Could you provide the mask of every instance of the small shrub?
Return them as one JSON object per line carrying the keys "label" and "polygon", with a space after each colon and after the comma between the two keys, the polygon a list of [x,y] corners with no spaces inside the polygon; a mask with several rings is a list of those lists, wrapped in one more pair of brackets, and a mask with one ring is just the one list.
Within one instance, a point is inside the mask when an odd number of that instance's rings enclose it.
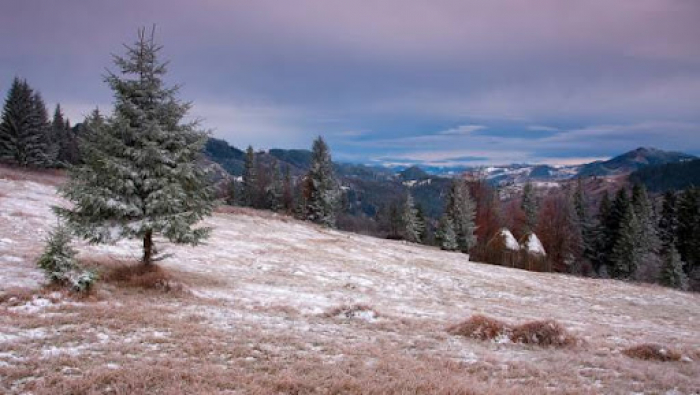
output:
{"label": "small shrub", "polygon": [[447,328],[448,333],[480,340],[492,340],[500,343],[504,342],[508,342],[560,347],[578,344],[576,338],[569,334],[560,324],[553,320],[535,321],[530,322],[520,325],[512,326],[499,320],[481,315],[475,315],[460,323]]}
{"label": "small shrub", "polygon": [[368,321],[373,321],[379,317],[379,314],[370,307],[371,306],[360,304],[353,305],[347,305],[341,306],[334,308],[323,314],[326,317],[358,318]]}
{"label": "small shrub", "polygon": [[670,348],[658,344],[648,343],[643,344],[631,347],[622,351],[622,353],[631,358],[646,360],[660,361],[664,362],[671,361],[681,361],[682,356],[679,352]]}
{"label": "small shrub", "polygon": [[533,344],[544,346],[548,346],[561,347],[575,345],[577,340],[571,335],[566,330],[561,324],[553,320],[544,320],[540,321],[533,321],[514,327],[510,337],[512,342],[516,343]]}
{"label": "small shrub", "polygon": [[71,235],[69,230],[64,226],[58,225],[49,236],[46,247],[44,252],[37,262],[37,265],[44,271],[46,276],[50,283],[70,287],[74,292],[85,293],[89,291],[97,279],[96,274],[79,266],[75,258],[77,252],[70,246],[71,240]]}
{"label": "small shrub", "polygon": [[452,326],[447,329],[448,333],[455,335],[463,336],[481,340],[493,340],[504,335],[507,335],[510,331],[510,327],[502,321],[481,315],[473,315],[472,317],[458,324]]}

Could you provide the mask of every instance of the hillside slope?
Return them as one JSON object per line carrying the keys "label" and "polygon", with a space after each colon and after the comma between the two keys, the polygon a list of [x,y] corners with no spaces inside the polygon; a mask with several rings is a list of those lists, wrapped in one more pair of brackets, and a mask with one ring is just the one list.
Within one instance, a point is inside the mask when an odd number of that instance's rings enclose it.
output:
{"label": "hillside slope", "polygon": [[590,163],[582,166],[578,174],[579,177],[616,175],[627,174],[644,167],[654,165],[659,165],[682,162],[698,158],[688,154],[677,152],[665,151],[653,148],[641,147],[625,153],[606,161],[599,161]]}
{"label": "hillside slope", "polygon": [[[188,292],[178,293],[122,287],[113,283],[102,283],[93,297],[82,302],[62,293],[38,290],[43,278],[33,263],[42,248],[42,239],[55,221],[49,205],[64,204],[54,193],[60,178],[0,169],[0,393],[8,393],[184,393],[518,393],[692,393],[700,387],[700,302],[700,296],[651,286],[639,286],[616,281],[584,279],[561,275],[533,273],[471,262],[463,254],[334,231],[253,210],[228,209],[205,221],[215,229],[206,246],[166,248],[176,255],[160,264]],[[445,328],[477,312],[513,323],[537,319],[555,319],[586,343],[572,349],[545,349],[534,346],[466,339],[446,334]],[[138,243],[123,242],[113,246],[79,246],[81,259],[107,267],[135,261],[139,254]],[[660,343],[683,351],[687,361],[666,363],[632,360],[620,354],[622,348],[646,342]],[[334,309],[359,304],[371,309],[343,315]]]}

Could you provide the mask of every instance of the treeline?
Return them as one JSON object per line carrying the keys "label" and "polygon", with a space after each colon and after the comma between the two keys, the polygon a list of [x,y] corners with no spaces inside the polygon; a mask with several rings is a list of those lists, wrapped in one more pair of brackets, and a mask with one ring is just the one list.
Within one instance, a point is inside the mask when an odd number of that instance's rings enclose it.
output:
{"label": "treeline", "polygon": [[643,184],[650,190],[656,192],[660,192],[668,190],[682,190],[692,186],[700,186],[700,159],[654,166],[648,166],[638,170],[630,175],[630,182]]}
{"label": "treeline", "polygon": [[50,119],[48,110],[40,93],[29,86],[26,81],[15,77],[8,92],[2,111],[0,123],[0,162],[25,167],[36,168],[62,167],[80,162],[80,154],[78,146],[78,136],[80,128],[72,128],[68,119],[65,119],[59,104],[56,107],[52,119]]}
{"label": "treeline", "polygon": [[[623,187],[617,190],[612,196],[606,191],[597,206],[590,202],[579,179],[573,190],[555,190],[538,199],[530,185],[526,186],[520,198],[503,205],[480,206],[478,210],[483,221],[476,226],[502,230],[495,233],[487,232],[474,252],[477,259],[492,263],[516,266],[533,257],[499,240],[504,238],[504,227],[524,246],[533,234],[541,241],[546,256],[537,263],[535,270],[562,272],[590,276],[657,283],[681,289],[700,290],[700,189],[690,188],[680,193],[668,191],[660,200],[650,198],[644,185],[636,184],[629,190]],[[484,213],[495,209],[502,211],[491,216]]]}
{"label": "treeline", "polygon": [[274,158],[268,163],[259,160],[253,148],[249,146],[246,151],[242,177],[238,180],[234,179],[230,181],[227,190],[226,199],[229,204],[291,214],[300,219],[307,220],[330,227],[336,227],[337,218],[342,202],[342,195],[340,186],[334,175],[330,151],[328,146],[322,137],[318,137],[313,143],[311,165],[309,171],[302,177],[293,177],[288,164],[281,168],[279,162]]}

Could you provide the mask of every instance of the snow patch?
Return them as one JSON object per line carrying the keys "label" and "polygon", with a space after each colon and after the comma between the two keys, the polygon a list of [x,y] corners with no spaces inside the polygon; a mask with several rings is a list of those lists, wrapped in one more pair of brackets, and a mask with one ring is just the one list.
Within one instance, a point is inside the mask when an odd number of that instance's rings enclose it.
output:
{"label": "snow patch", "polygon": [[515,251],[519,251],[520,250],[520,246],[519,244],[513,235],[510,231],[510,230],[504,228],[500,232],[500,233],[504,240],[505,244],[505,248],[511,250]]}

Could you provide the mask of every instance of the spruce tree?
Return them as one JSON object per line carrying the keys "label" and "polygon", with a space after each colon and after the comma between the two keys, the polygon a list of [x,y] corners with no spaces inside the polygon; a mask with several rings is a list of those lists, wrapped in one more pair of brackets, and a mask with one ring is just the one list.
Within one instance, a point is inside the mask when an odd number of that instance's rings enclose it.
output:
{"label": "spruce tree", "polygon": [[424,211],[421,204],[416,203],[415,208],[416,206],[416,214],[418,226],[418,229],[420,229],[420,242],[424,244],[428,244],[429,238],[430,233],[428,227],[428,223],[425,216]]}
{"label": "spruce tree", "polygon": [[686,262],[686,273],[690,274],[696,267],[700,267],[700,189],[696,188],[687,188],[680,196],[678,200],[678,219],[677,238],[678,242],[677,247],[683,261]]}
{"label": "spruce tree", "polygon": [[412,195],[408,191],[404,204],[402,217],[403,231],[403,235],[404,239],[410,242],[416,243],[420,242],[420,235],[422,231],[418,218],[418,212],[415,206]]}
{"label": "spruce tree", "polygon": [[267,204],[271,211],[279,212],[283,207],[283,182],[282,177],[277,160],[274,159],[270,167],[270,179],[271,181],[266,192],[267,200]]}
{"label": "spruce tree", "polygon": [[684,264],[674,244],[670,244],[666,250],[664,256],[664,261],[661,276],[661,283],[666,286],[683,290],[686,290],[688,286],[688,278],[683,269]]}
{"label": "spruce tree", "polygon": [[457,236],[455,231],[453,222],[449,215],[445,214],[439,220],[438,230],[436,236],[438,242],[441,249],[448,251],[456,251],[459,247],[457,240]]}
{"label": "spruce tree", "polygon": [[603,267],[609,263],[609,240],[607,239],[608,231],[606,227],[608,223],[611,210],[611,203],[607,189],[603,195],[599,204],[597,216],[597,222],[591,229],[591,238],[593,246],[590,256],[594,271],[599,275],[601,275]]}
{"label": "spruce tree", "polygon": [[77,138],[71,129],[69,121],[65,119],[59,103],[57,105],[54,112],[53,119],[51,123],[51,128],[52,142],[56,150],[56,160],[57,164],[63,166],[71,164],[76,164],[78,161],[78,157]]}
{"label": "spruce tree", "polygon": [[537,223],[537,211],[538,211],[534,187],[530,182],[527,182],[523,189],[522,195],[521,208],[525,214],[526,218],[526,225],[525,233],[532,233],[536,229]]}
{"label": "spruce tree", "polygon": [[634,276],[638,268],[643,257],[643,247],[641,243],[641,239],[642,227],[636,214],[632,206],[628,205],[623,214],[618,231],[618,234],[612,252],[611,258],[610,273],[614,278],[629,279]]}
{"label": "spruce tree", "polygon": [[455,180],[452,184],[450,191],[447,197],[446,212],[452,221],[456,235],[459,248],[462,252],[467,253],[476,245],[476,238],[475,233],[476,227],[475,223],[476,205],[473,199],[471,198],[467,184],[462,180]]}
{"label": "spruce tree", "polygon": [[48,115],[43,101],[40,95],[32,90],[26,81],[15,78],[10,89],[4,106],[0,123],[0,161],[25,167],[47,167],[53,164],[54,155],[48,140],[49,135],[48,122]]}
{"label": "spruce tree", "polygon": [[318,137],[313,143],[312,152],[311,167],[306,177],[308,181],[307,185],[308,189],[307,193],[308,199],[306,203],[306,214],[308,220],[330,227],[335,227],[337,206],[339,194],[339,189],[333,171],[332,163],[329,148],[322,137]]}
{"label": "spruce tree", "polygon": [[290,166],[286,163],[284,167],[283,190],[282,203],[283,207],[288,214],[293,210],[294,206],[294,186],[291,174]]}
{"label": "spruce tree", "polygon": [[603,259],[603,263],[608,266],[607,268],[609,273],[614,272],[614,268],[615,262],[613,262],[614,249],[620,236],[621,229],[624,218],[628,210],[632,210],[633,215],[634,213],[627,192],[624,188],[620,188],[617,192],[615,198],[610,205],[604,218],[602,218],[600,239],[601,243],[600,250]]}
{"label": "spruce tree", "polygon": [[69,229],[64,226],[59,224],[51,233],[47,240],[44,252],[38,260],[37,264],[44,272],[47,278],[51,283],[70,287],[73,291],[80,292],[85,292],[89,290],[97,278],[93,272],[81,268],[76,259],[77,252],[72,248],[70,244],[72,240]]}
{"label": "spruce tree", "polygon": [[150,265],[154,260],[154,236],[159,234],[172,242],[196,245],[208,236],[210,228],[193,226],[212,212],[214,205],[214,192],[203,169],[197,163],[208,135],[197,129],[197,123],[184,123],[183,119],[190,108],[190,104],[181,102],[177,97],[178,87],[166,87],[162,79],[166,72],[166,65],[157,59],[162,47],[155,43],[153,33],[149,38],[141,28],[135,46],[127,46],[126,56],[114,58],[121,75],[109,72],[106,81],[116,97],[113,115],[103,120],[99,115],[92,121],[83,141],[84,164],[72,168],[68,183],[60,190],[63,196],[73,203],[73,208],[55,208],[78,235],[94,243],[112,242],[121,238],[141,239],[143,243],[143,265]]}
{"label": "spruce tree", "polygon": [[242,194],[241,192],[242,205],[248,207],[253,207],[257,201],[257,190],[258,186],[257,177],[257,166],[255,158],[255,153],[252,146],[248,146],[244,161],[244,168],[242,178]]}
{"label": "spruce tree", "polygon": [[573,203],[576,215],[575,226],[579,234],[579,237],[581,241],[581,248],[583,257],[592,263],[596,259],[597,255],[596,250],[595,229],[588,214],[586,198],[581,178],[577,179],[577,186],[573,196]]}
{"label": "spruce tree", "polygon": [[676,194],[672,191],[667,191],[664,195],[659,223],[659,235],[665,252],[671,245],[675,245],[677,242],[678,220],[677,211],[677,203]]}

